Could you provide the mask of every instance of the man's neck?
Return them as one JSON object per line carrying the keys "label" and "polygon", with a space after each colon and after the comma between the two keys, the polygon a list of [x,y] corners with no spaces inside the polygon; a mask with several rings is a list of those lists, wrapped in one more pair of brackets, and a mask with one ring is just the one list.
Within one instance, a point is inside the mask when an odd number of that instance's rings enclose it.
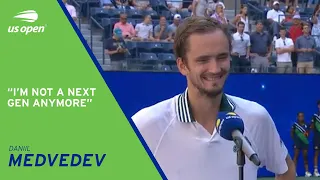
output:
{"label": "man's neck", "polygon": [[286,39],[285,35],[284,37],[281,37],[281,39],[285,40]]}
{"label": "man's neck", "polygon": [[304,33],[304,36],[307,37],[310,35],[308,33]]}
{"label": "man's neck", "polygon": [[241,36],[243,33],[244,32],[238,31],[238,32]]}
{"label": "man's neck", "polygon": [[189,102],[192,112],[193,118],[200,124],[211,134],[212,134],[215,127],[216,118],[219,111],[221,101],[222,97],[222,94],[219,95],[213,98],[209,98],[208,96],[199,94],[198,90],[193,88],[189,88],[191,89],[188,89],[188,98]]}

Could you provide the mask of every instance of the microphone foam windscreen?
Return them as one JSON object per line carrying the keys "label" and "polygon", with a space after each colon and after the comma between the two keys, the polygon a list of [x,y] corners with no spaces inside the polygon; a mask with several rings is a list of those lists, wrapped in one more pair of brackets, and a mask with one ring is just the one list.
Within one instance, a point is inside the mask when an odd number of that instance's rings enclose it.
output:
{"label": "microphone foam windscreen", "polygon": [[217,131],[220,135],[222,137],[225,139],[232,141],[233,140],[232,133],[233,131],[238,130],[242,133],[244,132],[244,124],[242,119],[236,113],[232,112],[222,112],[218,114],[218,118],[216,122],[216,125]]}

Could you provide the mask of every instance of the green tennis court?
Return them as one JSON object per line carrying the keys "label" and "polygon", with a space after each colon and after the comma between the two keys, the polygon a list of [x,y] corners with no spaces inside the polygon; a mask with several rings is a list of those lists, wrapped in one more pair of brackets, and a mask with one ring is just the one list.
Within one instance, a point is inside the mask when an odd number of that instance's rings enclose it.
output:
{"label": "green tennis court", "polygon": [[[319,180],[319,177],[308,177],[310,178],[304,177],[298,177],[295,179],[300,180],[314,180],[318,179]],[[272,180],[273,179],[274,180],[274,178],[258,178],[258,180]]]}

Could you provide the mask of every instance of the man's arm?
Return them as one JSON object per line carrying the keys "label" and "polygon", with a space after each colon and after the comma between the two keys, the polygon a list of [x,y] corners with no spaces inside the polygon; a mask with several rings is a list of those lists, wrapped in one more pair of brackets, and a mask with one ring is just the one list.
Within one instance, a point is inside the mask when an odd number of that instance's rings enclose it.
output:
{"label": "man's arm", "polygon": [[295,180],[296,178],[296,168],[294,163],[289,155],[286,158],[286,163],[288,167],[288,171],[283,174],[279,175],[276,175],[275,180]]}
{"label": "man's arm", "polygon": [[296,174],[294,164],[289,156],[288,151],[285,145],[281,139],[274,122],[272,118],[266,109],[262,106],[257,104],[261,108],[256,108],[255,113],[255,120],[256,126],[251,130],[253,134],[253,138],[257,149],[257,153],[261,161],[261,165],[266,167],[267,170],[276,174],[276,180],[295,180]]}

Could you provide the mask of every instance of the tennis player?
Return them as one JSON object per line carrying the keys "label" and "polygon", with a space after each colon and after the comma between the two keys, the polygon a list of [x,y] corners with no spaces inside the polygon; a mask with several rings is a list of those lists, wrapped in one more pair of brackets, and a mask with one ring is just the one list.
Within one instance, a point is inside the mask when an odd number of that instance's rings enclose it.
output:
{"label": "tennis player", "polygon": [[320,99],[317,103],[318,108],[318,112],[313,115],[311,122],[311,130],[313,130],[314,134],[313,138],[314,152],[314,176],[319,177],[320,177],[320,174],[318,170],[318,160],[320,144]]}
{"label": "tennis player", "polygon": [[[225,140],[217,133],[215,127],[218,111],[235,112],[243,119],[245,126],[244,136],[247,136],[262,163],[268,170],[276,174],[276,180],[295,180],[295,166],[288,153],[287,149],[281,140],[274,123],[266,109],[257,103],[237,97],[225,94],[223,88],[229,72],[230,64],[231,37],[225,27],[211,18],[201,17],[191,17],[184,20],[182,24],[177,28],[174,44],[174,49],[177,60],[177,65],[182,75],[186,76],[187,82],[187,89],[180,94],[139,111],[132,118],[154,156],[169,180],[238,180],[238,167],[236,163],[236,154],[234,150],[234,142]],[[247,159],[244,169],[244,180],[256,180],[258,168]]]}
{"label": "tennis player", "polygon": [[296,168],[297,166],[297,162],[300,152],[301,150],[303,154],[304,165],[305,171],[305,177],[310,177],[313,175],[309,172],[308,159],[308,155],[309,139],[308,141],[309,128],[304,119],[304,113],[300,112],[297,115],[297,121],[292,125],[291,132],[291,136],[294,142],[294,157],[293,161],[294,161]]}

